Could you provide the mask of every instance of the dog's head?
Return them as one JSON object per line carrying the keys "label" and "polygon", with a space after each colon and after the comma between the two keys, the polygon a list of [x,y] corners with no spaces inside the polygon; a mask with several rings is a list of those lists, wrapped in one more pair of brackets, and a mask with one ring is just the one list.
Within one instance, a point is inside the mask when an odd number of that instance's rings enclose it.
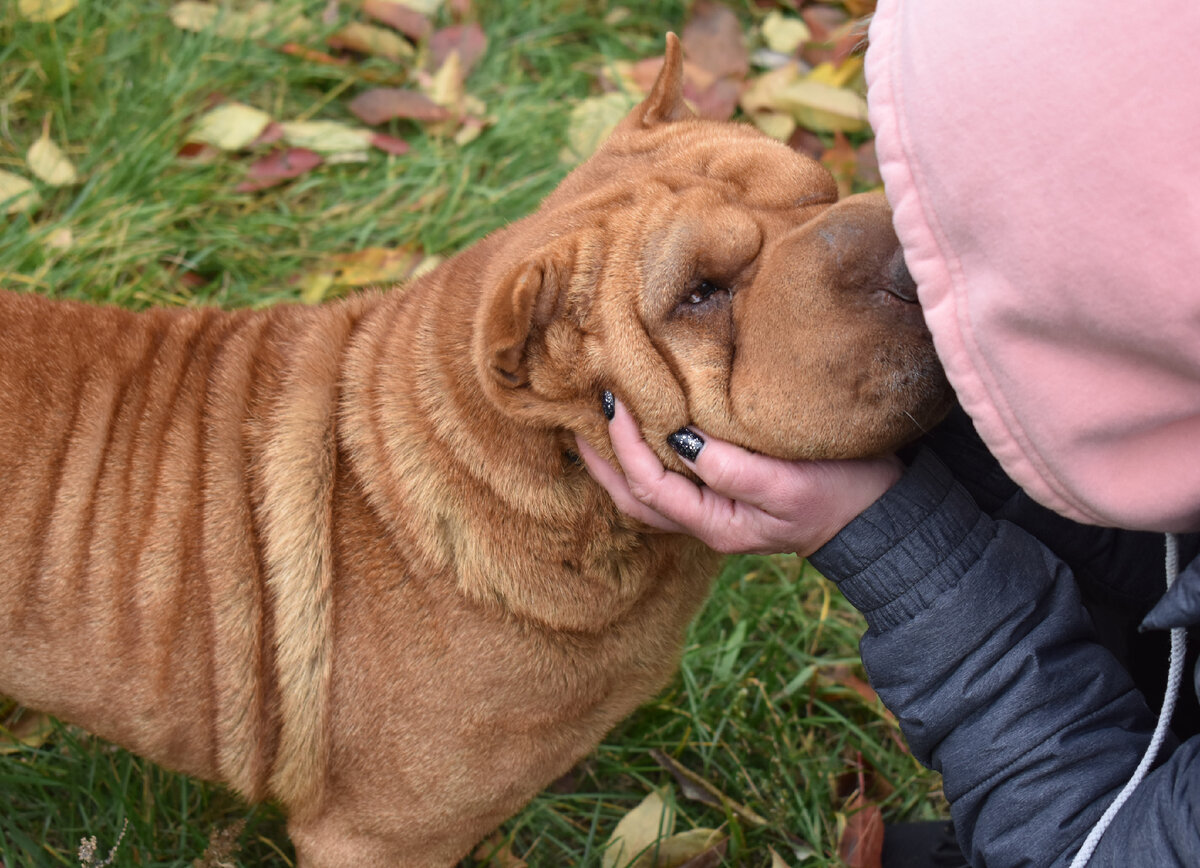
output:
{"label": "dog's head", "polygon": [[682,100],[682,57],[677,39],[670,34],[664,67],[649,97],[624,120],[597,154],[573,172],[534,215],[516,226],[515,238],[535,240],[532,247],[517,243],[493,271],[476,330],[475,360],[491,399],[538,422],[579,433],[602,448],[606,441],[598,408],[598,390],[608,387],[630,408],[650,443],[669,466],[680,467],[663,440],[685,423],[753,450],[787,458],[841,458],[885,453],[910,440],[946,412],[950,392],[937,360],[882,195],[860,195],[839,201],[834,180],[822,166],[747,126],[697,119]]}

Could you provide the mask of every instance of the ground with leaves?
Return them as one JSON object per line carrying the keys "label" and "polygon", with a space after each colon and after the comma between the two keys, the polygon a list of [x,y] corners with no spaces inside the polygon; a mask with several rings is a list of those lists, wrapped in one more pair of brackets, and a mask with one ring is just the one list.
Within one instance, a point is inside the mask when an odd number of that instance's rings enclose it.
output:
{"label": "ground with leaves", "polygon": [[[682,33],[686,57],[686,95],[701,114],[749,122],[826,163],[846,193],[879,184],[862,97],[861,18],[870,1],[716,3],[655,0],[626,6],[583,0],[244,0],[223,4],[194,0],[17,0],[0,8],[0,286],[127,306],[317,302],[364,286],[399,283],[531,209],[641,95],[657,73],[667,29]],[[877,865],[883,819],[935,817],[944,811],[937,777],[918,768],[862,676],[854,649],[864,625],[828,582],[795,558],[734,558],[690,634],[680,674],[669,689],[613,732],[599,749],[494,835],[464,866],[765,866]],[[247,807],[222,789],[173,775],[67,727],[0,701],[0,724],[11,737],[0,743],[0,863],[4,867],[72,865],[291,865],[282,818],[269,806]]]}

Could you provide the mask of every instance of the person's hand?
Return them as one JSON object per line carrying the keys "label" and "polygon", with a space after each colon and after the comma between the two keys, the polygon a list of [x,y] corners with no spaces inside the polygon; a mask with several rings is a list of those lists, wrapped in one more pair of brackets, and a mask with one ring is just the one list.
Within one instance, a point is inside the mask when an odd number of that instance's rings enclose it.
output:
{"label": "person's hand", "polygon": [[642,437],[634,420],[620,402],[612,401],[609,430],[612,444],[624,474],[605,461],[584,440],[577,438],[579,451],[591,475],[610,493],[619,509],[658,530],[691,534],[719,552],[796,553],[806,556],[817,550],[897,481],[903,468],[897,458],[791,462],[757,454],[691,429],[682,429],[668,440],[684,462],[705,483],[702,487],[681,474],[666,470]]}

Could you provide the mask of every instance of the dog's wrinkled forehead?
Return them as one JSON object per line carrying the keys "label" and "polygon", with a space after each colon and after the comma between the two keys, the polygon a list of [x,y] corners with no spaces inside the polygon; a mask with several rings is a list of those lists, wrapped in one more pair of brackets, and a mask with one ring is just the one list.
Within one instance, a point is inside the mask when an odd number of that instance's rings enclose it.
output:
{"label": "dog's wrinkled forehead", "polygon": [[718,124],[697,120],[669,125],[611,141],[607,153],[620,161],[636,161],[645,165],[651,178],[661,181],[674,191],[701,185],[717,190],[724,188],[730,200],[755,208],[792,208],[834,202],[839,198],[836,183],[831,175],[821,164],[750,128],[732,124]]}

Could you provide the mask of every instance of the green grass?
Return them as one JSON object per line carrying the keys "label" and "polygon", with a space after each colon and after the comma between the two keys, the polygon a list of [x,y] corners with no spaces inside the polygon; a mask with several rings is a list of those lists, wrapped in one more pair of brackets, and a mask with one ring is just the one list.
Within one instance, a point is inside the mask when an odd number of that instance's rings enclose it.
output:
{"label": "green grass", "polygon": [[[445,256],[532,209],[567,171],[560,159],[570,106],[592,93],[606,63],[661,53],[663,31],[683,27],[684,3],[653,0],[629,5],[616,24],[607,4],[582,0],[476,0],[490,48],[467,84],[496,122],[476,141],[460,146],[399,121],[388,130],[412,141],[412,153],[398,158],[374,151],[366,163],[323,167],[289,184],[254,196],[234,192],[248,158],[225,157],[200,166],[177,159],[190,122],[216,93],[253,104],[280,118],[308,117],[352,121],[345,103],[370,84],[363,75],[395,76],[395,67],[376,59],[336,67],[304,62],[276,51],[272,38],[238,41],[177,31],[166,18],[166,3],[137,0],[81,0],[80,7],[53,25],[19,21],[14,2],[0,6],[0,168],[25,174],[24,155],[49,114],[53,139],[66,147],[85,179],[73,189],[38,188],[45,202],[36,214],[0,218],[0,286],[131,306],[204,304],[259,306],[298,298],[300,277],[330,254],[405,244]],[[681,670],[670,688],[623,724],[570,776],[502,827],[503,839],[532,866],[599,865],[600,852],[617,821],[652,789],[672,784],[649,751],[666,753],[769,821],[760,827],[672,792],[680,811],[679,827],[724,825],[732,837],[725,865],[768,866],[771,846],[791,865],[836,865],[837,844],[859,771],[887,818],[935,816],[943,810],[937,777],[922,770],[899,745],[897,729],[877,705],[839,683],[837,665],[857,670],[856,645],[863,623],[826,580],[794,558],[733,558],[690,634]],[[280,815],[270,806],[245,807],[223,789],[171,774],[74,729],[60,725],[46,744],[0,755],[0,857],[5,867],[77,865],[79,839],[95,835],[102,858],[128,824],[114,865],[186,866],[201,856],[212,836],[244,820],[233,858],[238,865],[288,865],[292,856]],[[319,21],[324,0],[297,0],[297,6]],[[197,277],[182,281],[178,264]]]}

